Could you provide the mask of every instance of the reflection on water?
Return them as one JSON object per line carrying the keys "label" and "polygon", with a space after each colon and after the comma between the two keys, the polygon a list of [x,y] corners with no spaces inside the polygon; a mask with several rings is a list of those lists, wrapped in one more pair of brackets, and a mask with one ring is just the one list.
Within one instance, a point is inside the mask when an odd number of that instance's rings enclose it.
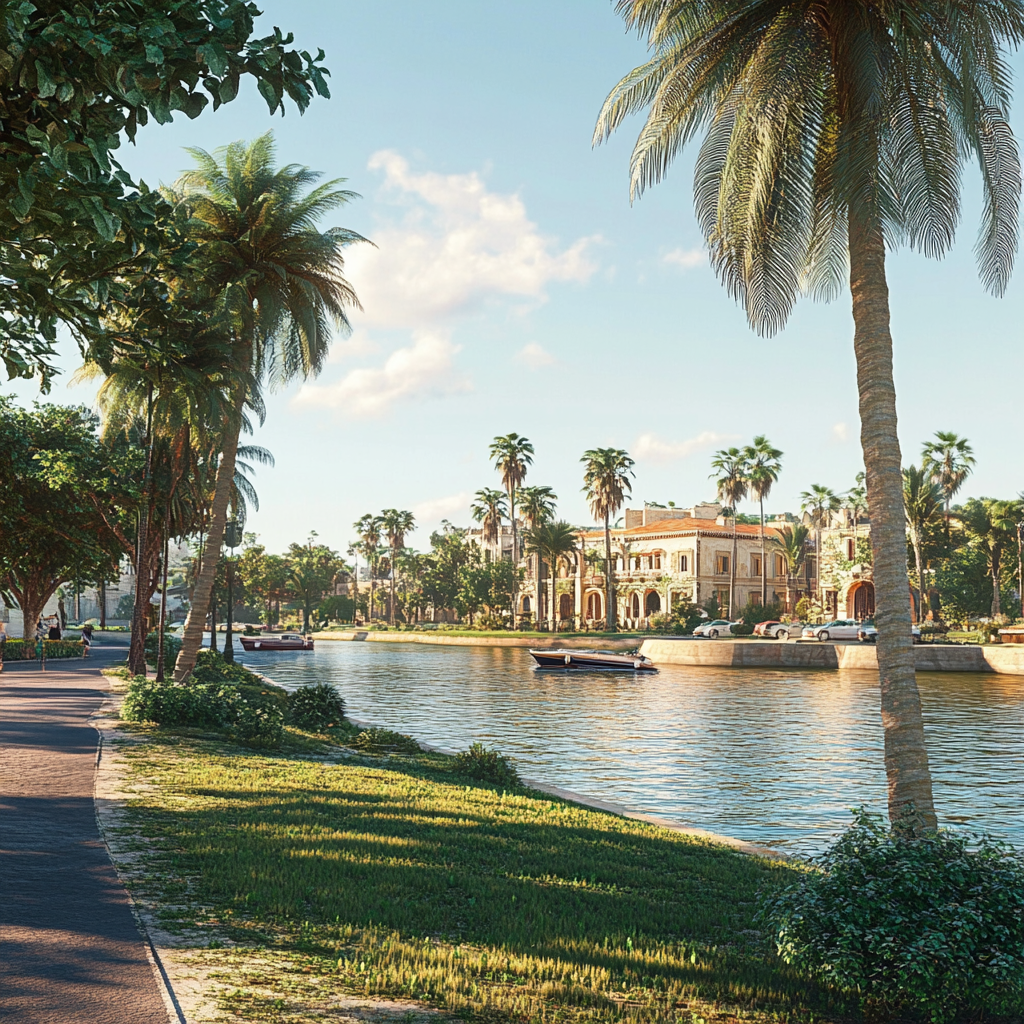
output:
{"label": "reflection on water", "polygon": [[[818,852],[849,820],[849,808],[860,804],[882,813],[886,794],[876,676],[866,672],[795,672],[666,666],[656,675],[536,672],[524,649],[323,641],[313,653],[240,653],[240,660],[287,688],[325,680],[337,684],[352,717],[406,732],[434,745],[457,750],[478,739],[516,758],[525,776],[737,837],[805,853]],[[1021,805],[1024,770],[1024,677],[934,673],[919,675],[937,803],[942,821],[984,829],[1024,846],[1024,816]]]}

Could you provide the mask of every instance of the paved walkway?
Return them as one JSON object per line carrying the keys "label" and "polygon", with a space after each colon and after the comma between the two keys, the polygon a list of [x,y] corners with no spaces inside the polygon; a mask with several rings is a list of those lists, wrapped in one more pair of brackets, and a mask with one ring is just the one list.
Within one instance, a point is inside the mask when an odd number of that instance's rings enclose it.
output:
{"label": "paved walkway", "polygon": [[46,672],[40,672],[38,663],[7,663],[0,675],[0,1021],[10,1024],[168,1024],[168,1015],[125,891],[115,873],[97,829],[93,798],[98,736],[87,720],[104,700],[106,686],[97,669],[126,655],[126,646],[106,637],[94,644],[89,660],[49,663]]}

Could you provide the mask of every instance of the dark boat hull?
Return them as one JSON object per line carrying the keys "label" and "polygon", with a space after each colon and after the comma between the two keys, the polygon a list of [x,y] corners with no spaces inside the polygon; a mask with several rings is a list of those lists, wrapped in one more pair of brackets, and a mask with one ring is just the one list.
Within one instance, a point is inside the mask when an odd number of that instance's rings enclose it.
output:
{"label": "dark boat hull", "polygon": [[655,672],[658,668],[647,658],[638,654],[620,654],[609,652],[558,650],[540,650],[530,649],[530,654],[537,663],[538,668],[568,670],[592,670],[642,672]]}
{"label": "dark boat hull", "polygon": [[284,641],[274,638],[250,637],[238,637],[245,651],[311,651],[315,648],[313,640],[293,641]]}

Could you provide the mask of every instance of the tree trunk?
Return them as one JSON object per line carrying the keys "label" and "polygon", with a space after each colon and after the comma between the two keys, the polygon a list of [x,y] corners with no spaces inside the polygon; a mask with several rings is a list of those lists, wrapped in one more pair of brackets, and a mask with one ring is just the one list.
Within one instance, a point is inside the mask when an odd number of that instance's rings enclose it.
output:
{"label": "tree trunk", "polygon": [[551,573],[551,607],[549,611],[549,616],[551,627],[551,631],[553,634],[557,632],[558,612],[556,607],[557,599],[557,559],[552,559],[552,563],[550,567]]}
{"label": "tree trunk", "polygon": [[[152,481],[153,431],[153,387],[150,383],[147,394],[146,447],[147,445],[137,541],[136,574],[136,592],[131,627],[131,637],[128,664],[129,671],[134,675],[146,675],[146,665],[144,645],[148,629],[149,594],[148,589],[149,567],[147,555],[148,541],[150,489]],[[148,583],[143,587],[144,572]]]}
{"label": "tree trunk", "polygon": [[209,610],[211,639],[210,640],[210,648],[212,652],[217,652],[217,630],[216,615],[217,607],[215,587],[210,596],[210,612]]}
{"label": "tree trunk", "polygon": [[[509,497],[510,519],[512,534],[512,563],[514,568],[518,567],[519,560],[517,538],[518,538],[516,517],[515,515],[514,488],[509,488]],[[518,580],[514,572],[511,586],[513,615],[512,620],[514,629],[517,625],[518,591]],[[499,558],[500,556],[500,535],[499,531]]]}
{"label": "tree trunk", "polygon": [[760,507],[761,556],[761,570],[762,582],[761,595],[762,607],[767,604],[767,576],[766,553],[765,526],[763,502],[763,497],[759,497]]}
{"label": "tree trunk", "polygon": [[[236,456],[246,393],[245,386],[239,386],[236,391],[233,415],[226,427],[225,442],[217,474],[205,553],[194,591],[192,603],[184,626],[182,647],[175,665],[174,682],[183,683],[192,672],[199,651],[216,575],[234,478]],[[212,622],[211,647],[215,638],[216,623]]]}
{"label": "tree trunk", "polygon": [[162,565],[162,578],[160,612],[158,632],[156,680],[162,682],[165,678],[165,661],[164,650],[167,603],[168,562],[169,544],[169,500],[168,502],[165,515],[163,538]]}
{"label": "tree trunk", "polygon": [[993,594],[991,606],[991,615],[993,619],[1001,615],[1001,599],[1000,588],[1001,566],[1001,545],[993,545],[991,561],[991,575],[993,587]]}
{"label": "tree trunk", "polygon": [[390,596],[389,623],[391,627],[395,627],[395,596],[396,574],[396,547],[392,543],[391,550],[391,560],[390,573],[391,577],[390,584]]}
{"label": "tree trunk", "polygon": [[99,601],[99,626],[100,630],[106,630],[106,581],[102,578],[99,583],[98,591]]}
{"label": "tree trunk", "polygon": [[224,662],[234,663],[232,626],[233,612],[233,563],[230,555],[227,559],[226,574],[227,578],[226,583],[227,587],[226,602],[227,611],[226,620],[226,630],[223,651]]}
{"label": "tree trunk", "polygon": [[730,565],[729,614],[725,617],[731,620],[735,618],[735,596],[734,596],[736,572],[737,544],[737,528],[736,513],[734,509],[733,514],[733,538],[732,555]]}
{"label": "tree trunk", "polygon": [[878,218],[862,200],[862,209],[850,208],[848,220],[851,288],[862,446],[872,520],[871,538],[873,554],[881,712],[890,822],[912,813],[916,831],[937,829],[919,693],[916,682],[907,591],[906,536],[901,456],[898,438],[884,238]]}
{"label": "tree trunk", "polygon": [[612,562],[609,518],[606,514],[604,525],[606,557],[606,576],[605,580],[606,586],[606,630],[610,632],[617,632],[617,616],[615,607],[614,574],[614,567]]}
{"label": "tree trunk", "polygon": [[924,606],[923,583],[921,550],[919,537],[915,531],[912,537],[912,543],[914,552],[916,569],[918,581],[917,619],[920,624],[924,619]]}

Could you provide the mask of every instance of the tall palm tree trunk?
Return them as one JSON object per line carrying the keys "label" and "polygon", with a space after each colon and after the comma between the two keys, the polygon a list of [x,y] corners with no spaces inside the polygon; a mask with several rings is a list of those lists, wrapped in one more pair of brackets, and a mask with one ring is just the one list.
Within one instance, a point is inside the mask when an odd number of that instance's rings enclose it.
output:
{"label": "tall palm tree trunk", "polygon": [[170,505],[169,496],[166,504],[162,545],[162,559],[161,572],[162,578],[160,612],[158,631],[156,681],[164,682],[165,672],[164,643],[166,624],[168,569]]}
{"label": "tall palm tree trunk", "polygon": [[557,631],[558,614],[556,606],[557,602],[557,559],[553,558],[550,565],[551,577],[551,606],[549,612],[549,617],[552,634]]}
{"label": "tall palm tree trunk", "polygon": [[1001,599],[1000,588],[1001,566],[1001,544],[993,544],[991,562],[991,574],[993,589],[993,594],[991,606],[991,617],[994,618],[1001,615]]}
{"label": "tall palm tree trunk", "polygon": [[[177,683],[183,683],[192,672],[200,649],[222,544],[235,472],[236,457],[246,395],[246,387],[241,385],[236,388],[236,392],[232,420],[226,426],[225,441],[217,474],[204,555],[196,582],[191,605],[184,626],[182,647],[176,661],[173,679]],[[216,622],[212,622],[211,647],[215,644]]]}
{"label": "tall palm tree trunk", "polygon": [[851,289],[863,453],[872,526],[871,534],[876,595],[877,648],[889,815],[892,822],[912,811],[919,829],[934,830],[937,826],[919,693],[916,682],[907,586],[905,511],[892,363],[889,303],[885,267],[885,243],[879,219],[870,211],[851,204],[848,221]]}
{"label": "tall palm tree trunk", "polygon": [[733,516],[733,536],[732,555],[730,563],[729,613],[727,617],[733,620],[735,611],[735,598],[734,594],[735,588],[737,549],[738,551],[737,538],[737,527],[736,514],[734,509]]}
{"label": "tall palm tree trunk", "polygon": [[605,515],[604,526],[606,557],[606,630],[610,632],[617,632],[617,616],[615,607],[614,568],[612,560],[609,516]]}
{"label": "tall palm tree trunk", "polygon": [[762,607],[767,604],[767,574],[766,551],[765,524],[763,502],[763,497],[759,498],[760,506],[760,529],[761,551],[761,575],[762,579],[761,594],[761,599]]}
{"label": "tall palm tree trunk", "polygon": [[921,549],[919,537],[915,531],[912,540],[918,584],[917,592],[917,616],[918,622],[923,621],[924,615],[924,603]]}
{"label": "tall palm tree trunk", "polygon": [[390,596],[389,623],[393,628],[395,625],[395,590],[397,569],[396,567],[397,549],[393,544],[391,547],[391,560],[390,573],[391,577],[390,586]]}
{"label": "tall palm tree trunk", "polygon": [[150,383],[147,394],[146,431],[146,456],[138,526],[136,565],[136,591],[131,626],[131,633],[128,668],[133,675],[146,675],[145,643],[149,622],[149,583],[148,546],[149,504],[152,481],[153,439],[153,387]]}
{"label": "tall palm tree trunk", "polygon": [[[515,513],[514,488],[509,488],[508,492],[509,498],[510,518],[512,534],[512,562],[514,570],[518,565],[519,561],[517,537],[518,538],[516,517]],[[515,572],[513,572],[511,591],[511,601],[513,612],[512,620],[514,629],[517,623],[518,609],[518,582]],[[500,527],[499,530],[498,551],[500,560],[501,550]]]}

